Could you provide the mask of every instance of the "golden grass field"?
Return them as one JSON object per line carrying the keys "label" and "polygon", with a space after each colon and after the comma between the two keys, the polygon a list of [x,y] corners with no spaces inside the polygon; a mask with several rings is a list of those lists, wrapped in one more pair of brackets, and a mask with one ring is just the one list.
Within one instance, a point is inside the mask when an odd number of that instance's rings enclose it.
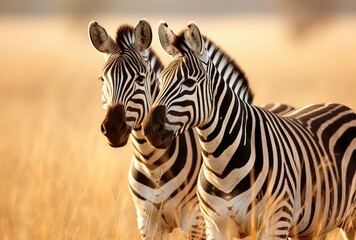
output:
{"label": "golden grass field", "polygon": [[[128,192],[127,177],[132,151],[130,145],[121,149],[111,149],[100,132],[100,125],[105,115],[101,105],[101,83],[97,79],[104,60],[91,46],[87,38],[87,26],[90,20],[96,20],[112,34],[118,25],[124,23],[136,24],[141,16],[97,16],[80,18],[0,16],[1,37],[0,42],[0,133],[0,239],[8,240],[19,239],[139,239],[135,217],[135,211]],[[190,19],[197,23],[202,32],[219,44],[233,56],[245,71],[256,94],[256,104],[280,101],[299,107],[310,103],[329,102],[340,102],[356,110],[356,17],[346,16],[335,18],[303,36],[294,36],[284,18],[269,16],[218,17],[214,18],[181,16],[176,18],[171,17],[165,19],[172,29],[179,32]],[[161,18],[157,16],[146,17],[151,23],[155,33],[153,46],[162,57],[163,62],[167,63],[169,59],[158,46],[156,25]],[[335,239],[339,232],[335,231],[328,239]],[[172,239],[180,239],[178,232],[172,234]]]}

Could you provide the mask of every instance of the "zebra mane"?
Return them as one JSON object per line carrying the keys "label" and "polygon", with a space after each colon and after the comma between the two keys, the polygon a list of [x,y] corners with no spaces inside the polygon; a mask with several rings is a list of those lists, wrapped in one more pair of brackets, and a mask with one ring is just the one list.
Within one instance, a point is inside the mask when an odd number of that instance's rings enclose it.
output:
{"label": "zebra mane", "polygon": [[122,50],[132,45],[134,40],[133,35],[134,28],[131,25],[125,24],[119,27],[116,32],[116,36],[115,41],[116,43],[119,47]]}
{"label": "zebra mane", "polygon": [[[204,35],[203,34],[203,39],[208,52],[209,57],[219,71],[221,75],[235,93],[240,97],[240,93],[247,93],[247,102],[252,103],[254,98],[254,94],[249,84],[248,79],[244,72],[234,59],[224,50],[213,41]],[[189,49],[184,36],[185,31],[183,29],[175,38],[172,44],[180,53],[187,53],[187,49]]]}

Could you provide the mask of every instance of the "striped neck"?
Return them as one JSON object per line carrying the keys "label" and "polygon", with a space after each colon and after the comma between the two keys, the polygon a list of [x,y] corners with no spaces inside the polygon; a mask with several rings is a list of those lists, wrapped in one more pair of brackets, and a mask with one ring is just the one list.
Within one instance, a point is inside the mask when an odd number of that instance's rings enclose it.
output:
{"label": "striped neck", "polygon": [[[246,129],[250,129],[246,125],[250,121],[246,107],[250,105],[237,96],[234,91],[221,76],[216,68],[213,64],[209,64],[208,71],[215,91],[213,94],[214,98],[213,105],[213,110],[211,114],[211,118],[202,126],[198,127],[198,132],[202,148],[203,156],[211,158],[217,158],[221,157],[224,159],[221,155],[225,151],[228,146],[234,142],[238,142],[244,146],[248,146],[247,142],[250,141],[249,136],[252,134]],[[241,153],[248,149],[241,150]]]}
{"label": "striped neck", "polygon": [[[251,139],[249,137],[251,133],[247,132],[246,127],[248,119],[246,107],[252,104],[254,96],[249,86],[248,80],[244,73],[233,59],[228,55],[218,46],[208,38],[204,37],[205,45],[210,60],[207,71],[214,91],[213,95],[214,99],[213,104],[213,110],[211,114],[211,118],[202,126],[198,128],[198,132],[201,143],[203,155],[210,158],[218,158],[224,151],[226,146],[234,142],[238,142],[245,146],[249,145],[245,144]],[[249,151],[249,149],[240,150],[242,154],[245,151]],[[229,132],[224,130],[229,128]],[[216,144],[211,144],[215,142]]]}

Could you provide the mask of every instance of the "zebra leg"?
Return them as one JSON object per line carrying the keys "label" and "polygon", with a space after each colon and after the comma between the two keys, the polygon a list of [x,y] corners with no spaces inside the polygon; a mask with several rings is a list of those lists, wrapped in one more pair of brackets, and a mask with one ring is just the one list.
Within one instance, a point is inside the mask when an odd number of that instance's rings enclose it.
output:
{"label": "zebra leg", "polygon": [[226,230],[227,223],[223,223],[222,221],[212,220],[212,218],[210,216],[209,219],[205,218],[206,230],[206,239],[211,240],[224,240],[229,239],[227,235],[227,228]]}
{"label": "zebra leg", "polygon": [[211,209],[207,206],[201,203],[201,207],[204,217],[205,223],[206,239],[211,240],[224,240],[233,238],[229,235],[229,220],[227,212],[226,214],[219,212],[219,210],[215,211]]}
{"label": "zebra leg", "polygon": [[273,226],[269,226],[268,228],[260,229],[260,231],[258,231],[258,240],[287,240],[288,238],[289,232],[289,228],[288,223],[282,224],[286,226],[284,226],[278,227],[279,224],[277,222],[277,224]]}
{"label": "zebra leg", "polygon": [[258,240],[267,240],[271,239],[276,240],[287,240],[290,233],[292,219],[293,207],[292,201],[282,195],[276,198],[272,198],[268,201],[266,209],[269,209],[264,212],[259,216],[258,231],[257,236],[258,234]]}
{"label": "zebra leg", "polygon": [[303,240],[326,240],[326,235],[322,235],[324,236],[313,237],[309,237],[297,238],[294,239]]}
{"label": "zebra leg", "polygon": [[348,239],[349,240],[356,240],[356,228],[350,228],[344,231]]}
{"label": "zebra leg", "polygon": [[169,232],[168,230],[163,228],[162,223],[163,220],[159,211],[155,206],[145,201],[144,203],[145,205],[143,209],[141,204],[140,206],[136,204],[137,222],[139,231],[142,239],[147,240],[163,240],[168,239]]}
{"label": "zebra leg", "polygon": [[[193,203],[189,208],[184,210],[182,219],[181,220],[181,228],[183,232],[184,238],[187,239],[191,240],[192,239],[196,240],[201,239],[206,239],[205,227],[205,223],[204,218],[200,209],[198,201],[195,202],[197,203]],[[197,200],[196,198],[193,200]]]}
{"label": "zebra leg", "polygon": [[344,232],[349,240],[356,240],[356,207],[346,219],[344,223],[340,227]]}
{"label": "zebra leg", "polygon": [[347,237],[348,240],[356,240],[356,219],[354,219],[353,222],[351,222],[349,226],[341,227],[342,231],[344,232]]}
{"label": "zebra leg", "polygon": [[343,235],[343,239],[354,240],[356,240],[356,219],[353,219],[355,220],[349,222],[348,224],[344,226],[340,226],[339,229],[340,227],[339,232],[340,230],[342,237]]}

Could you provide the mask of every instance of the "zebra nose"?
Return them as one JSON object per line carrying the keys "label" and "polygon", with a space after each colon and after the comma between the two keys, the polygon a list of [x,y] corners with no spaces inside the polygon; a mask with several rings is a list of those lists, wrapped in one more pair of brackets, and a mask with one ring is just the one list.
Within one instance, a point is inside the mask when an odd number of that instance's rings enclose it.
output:
{"label": "zebra nose", "polygon": [[164,129],[164,124],[158,123],[157,124],[153,126],[152,132],[157,135],[161,135],[159,134],[162,133]]}
{"label": "zebra nose", "polygon": [[101,132],[106,136],[110,135],[108,134],[120,133],[125,131],[125,125],[126,123],[122,121],[115,122],[114,124],[109,122],[110,121],[104,121],[101,125]]}
{"label": "zebra nose", "polygon": [[107,134],[106,127],[105,129],[105,125],[103,122],[101,125],[101,131],[105,136]]}
{"label": "zebra nose", "polygon": [[143,124],[143,129],[145,134],[148,135],[160,135],[164,133],[165,127],[165,119],[166,107],[159,105],[151,110],[147,116],[146,119]]}
{"label": "zebra nose", "polygon": [[116,134],[120,134],[126,131],[126,127],[125,114],[124,106],[120,104],[117,104],[109,107],[106,115],[104,120],[101,125],[101,132],[106,136]]}

